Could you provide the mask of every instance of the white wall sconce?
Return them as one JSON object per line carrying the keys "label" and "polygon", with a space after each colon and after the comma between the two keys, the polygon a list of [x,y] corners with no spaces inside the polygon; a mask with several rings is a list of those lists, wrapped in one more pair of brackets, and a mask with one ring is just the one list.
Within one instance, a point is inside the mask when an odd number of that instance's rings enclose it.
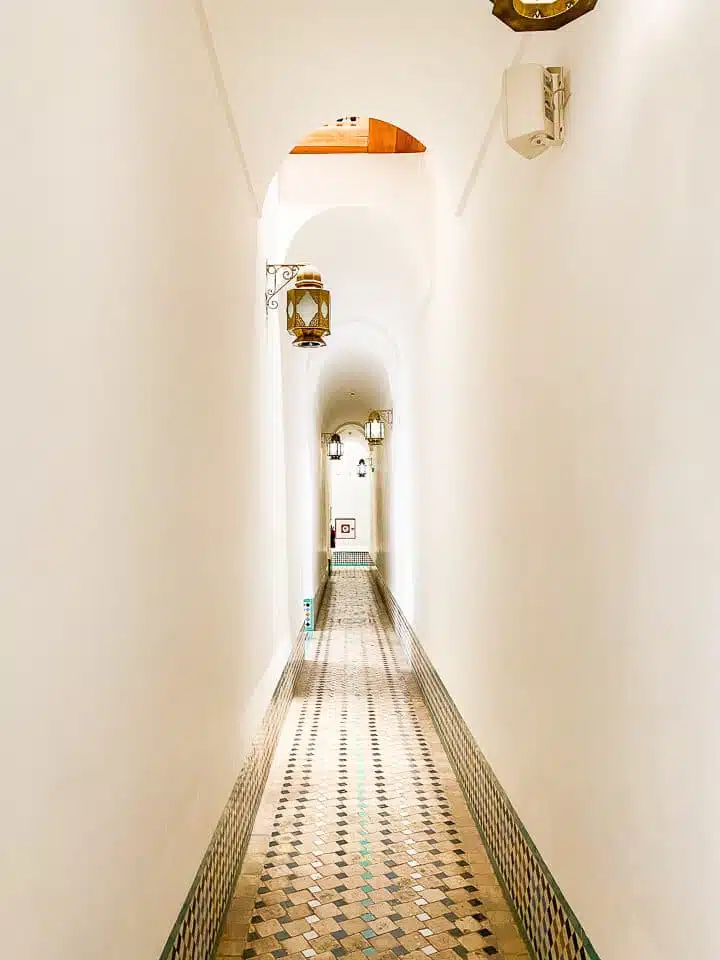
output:
{"label": "white wall sconce", "polygon": [[360,459],[358,463],[357,473],[358,477],[363,478],[367,477],[367,465],[365,459]]}
{"label": "white wall sconce", "polygon": [[561,146],[565,142],[566,108],[570,95],[570,75],[568,70],[562,67],[546,67],[540,64],[522,63],[507,68],[503,74],[502,107],[504,134],[508,146],[527,159],[533,159],[553,147]]}
{"label": "white wall sconce", "polygon": [[377,410],[370,413],[365,424],[365,439],[369,444],[374,445],[383,443],[385,438],[385,425],[392,425],[393,419],[393,410]]}
{"label": "white wall sconce", "polygon": [[266,265],[266,287],[265,291],[266,319],[271,311],[279,308],[279,294],[295,280],[294,286],[287,291],[287,332],[295,337],[293,345],[303,348],[314,348],[326,346],[325,337],[331,334],[331,298],[330,291],[324,289],[321,275],[317,268],[308,264],[267,264]]}

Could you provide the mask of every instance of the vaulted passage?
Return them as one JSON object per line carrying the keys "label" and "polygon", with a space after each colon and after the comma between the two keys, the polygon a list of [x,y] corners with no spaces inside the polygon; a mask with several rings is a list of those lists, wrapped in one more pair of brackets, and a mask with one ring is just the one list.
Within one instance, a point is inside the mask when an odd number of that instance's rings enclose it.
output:
{"label": "vaulted passage", "polygon": [[4,138],[0,167],[0,700],[0,941],[9,960],[216,960],[373,960],[532,956],[534,960],[719,960],[720,794],[720,251],[719,124],[720,3],[690,0],[321,0],[308,9],[290,0],[0,0],[0,84]]}
{"label": "vaulted passage", "polygon": [[341,570],[332,575],[316,632],[309,641],[306,656],[218,952],[218,957],[242,957],[246,960],[324,960],[437,956],[438,960],[456,960],[467,956],[528,957],[399,641],[376,594],[370,570]]}

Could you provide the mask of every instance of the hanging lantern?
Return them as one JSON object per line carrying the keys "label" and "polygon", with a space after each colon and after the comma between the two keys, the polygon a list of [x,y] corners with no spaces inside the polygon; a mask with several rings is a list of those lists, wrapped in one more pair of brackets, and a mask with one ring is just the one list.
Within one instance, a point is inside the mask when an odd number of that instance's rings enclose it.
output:
{"label": "hanging lantern", "polygon": [[364,459],[359,460],[357,474],[358,472],[358,477],[363,478],[367,476],[367,465]]}
{"label": "hanging lantern", "polygon": [[369,414],[367,422],[365,424],[365,437],[368,443],[372,445],[376,445],[382,443],[385,438],[385,425],[379,411],[374,411]]}
{"label": "hanging lantern", "polygon": [[324,337],[330,334],[330,292],[324,289],[321,276],[316,267],[304,266],[298,272],[294,287],[287,292],[287,331],[295,336],[294,345],[305,348],[325,347]]}
{"label": "hanging lantern", "polygon": [[595,8],[597,0],[537,0],[530,2],[523,0],[492,0],[494,15],[516,32],[556,30],[586,14]]}
{"label": "hanging lantern", "polygon": [[343,444],[339,435],[335,432],[328,443],[328,455],[331,460],[338,461],[342,458],[343,452]]}

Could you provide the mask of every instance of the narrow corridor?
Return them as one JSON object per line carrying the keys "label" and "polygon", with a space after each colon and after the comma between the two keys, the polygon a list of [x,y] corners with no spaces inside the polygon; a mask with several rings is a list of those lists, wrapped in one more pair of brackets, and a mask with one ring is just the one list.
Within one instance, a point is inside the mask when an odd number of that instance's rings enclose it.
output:
{"label": "narrow corridor", "polygon": [[515,958],[528,956],[401,646],[374,589],[371,573],[363,568],[334,572],[318,622],[318,631],[308,639],[305,664],[285,723],[217,955],[248,960],[323,960],[436,956],[440,960],[488,956]]}

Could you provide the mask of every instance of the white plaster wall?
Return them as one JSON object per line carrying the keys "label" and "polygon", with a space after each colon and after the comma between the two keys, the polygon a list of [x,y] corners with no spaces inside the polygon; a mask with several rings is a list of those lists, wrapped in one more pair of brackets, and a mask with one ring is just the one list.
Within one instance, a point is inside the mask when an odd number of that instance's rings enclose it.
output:
{"label": "white plaster wall", "polygon": [[391,559],[393,555],[393,546],[391,528],[392,504],[391,465],[392,451],[392,440],[388,437],[383,444],[375,445],[372,452],[375,468],[373,479],[373,506],[375,547],[374,551],[375,561],[379,570],[388,583],[392,582]]}
{"label": "white plaster wall", "polygon": [[[386,580],[410,623],[415,624],[418,565],[420,561],[418,546],[417,490],[419,479],[421,444],[426,442],[418,415],[418,397],[426,387],[420,375],[418,360],[418,332],[415,328],[406,340],[404,362],[396,374],[392,399],[393,423],[386,430],[386,439],[378,459],[379,470],[377,482],[381,488],[379,500],[384,506],[378,533],[380,548],[379,564]],[[421,311],[416,319],[419,328],[422,315]],[[432,395],[433,390],[431,382],[428,386]]]}
{"label": "white plaster wall", "polygon": [[285,473],[286,492],[288,602],[290,623],[302,618],[303,600],[314,595],[318,585],[318,539],[319,535],[318,512],[321,503],[317,492],[321,485],[319,450],[321,433],[313,390],[314,378],[312,367],[319,361],[307,351],[294,347],[291,338],[283,331],[281,339],[284,415]]}
{"label": "white plaster wall", "polygon": [[[331,513],[332,523],[339,518],[354,518],[356,522],[356,536],[354,540],[336,539],[336,550],[371,550],[371,471],[369,467],[365,478],[358,477],[358,463],[361,458],[368,460],[368,448],[364,440],[349,435],[346,430],[341,433],[344,446],[343,457],[340,461],[330,462],[332,508]],[[356,426],[353,431],[357,435],[360,429]]]}
{"label": "white plaster wall", "polygon": [[[316,562],[316,578],[319,586],[328,570],[328,561],[330,556],[331,490],[330,467],[324,446],[318,443],[316,455],[318,467],[317,505]],[[316,422],[319,422],[319,414]]]}
{"label": "white plaster wall", "polygon": [[[282,359],[283,335],[273,310],[264,312],[264,303],[259,296],[257,312],[262,314],[261,321],[265,329],[264,397],[265,413],[263,424],[260,456],[261,474],[266,480],[266,496],[270,499],[263,532],[263,551],[271,581],[271,619],[263,625],[265,631],[271,631],[279,663],[288,655],[301,619],[296,602],[291,604],[289,598],[288,486],[287,486],[284,388]],[[267,252],[274,239],[274,222],[266,200],[261,227],[261,245],[265,255],[264,260],[273,259]],[[263,691],[267,701],[272,692],[271,687]],[[271,678],[280,674],[271,670]]]}
{"label": "white plaster wall", "polygon": [[574,90],[567,148],[529,163],[510,152],[496,132],[465,217],[441,223],[434,317],[449,321],[440,339],[427,330],[424,368],[440,387],[423,405],[424,432],[435,440],[422,450],[420,634],[521,816],[604,959],[665,960],[678,956],[715,960],[720,953],[715,897],[720,859],[719,647],[720,481],[716,411],[720,405],[717,241],[717,69],[719,9],[699,2],[602,0],[595,13],[568,30],[529,42],[524,59],[571,66]]}
{"label": "white plaster wall", "polygon": [[157,958],[194,876],[239,768],[250,729],[264,706],[255,695],[273,659],[272,635],[263,627],[270,597],[266,574],[268,505],[263,474],[261,330],[254,320],[256,215],[214,83],[200,25],[191,3],[127,0],[9,3],[0,11],[0,84],[3,109],[0,246],[1,393],[0,470],[0,732],[3,786],[0,802],[0,919],[4,956],[51,955],[61,960]]}

